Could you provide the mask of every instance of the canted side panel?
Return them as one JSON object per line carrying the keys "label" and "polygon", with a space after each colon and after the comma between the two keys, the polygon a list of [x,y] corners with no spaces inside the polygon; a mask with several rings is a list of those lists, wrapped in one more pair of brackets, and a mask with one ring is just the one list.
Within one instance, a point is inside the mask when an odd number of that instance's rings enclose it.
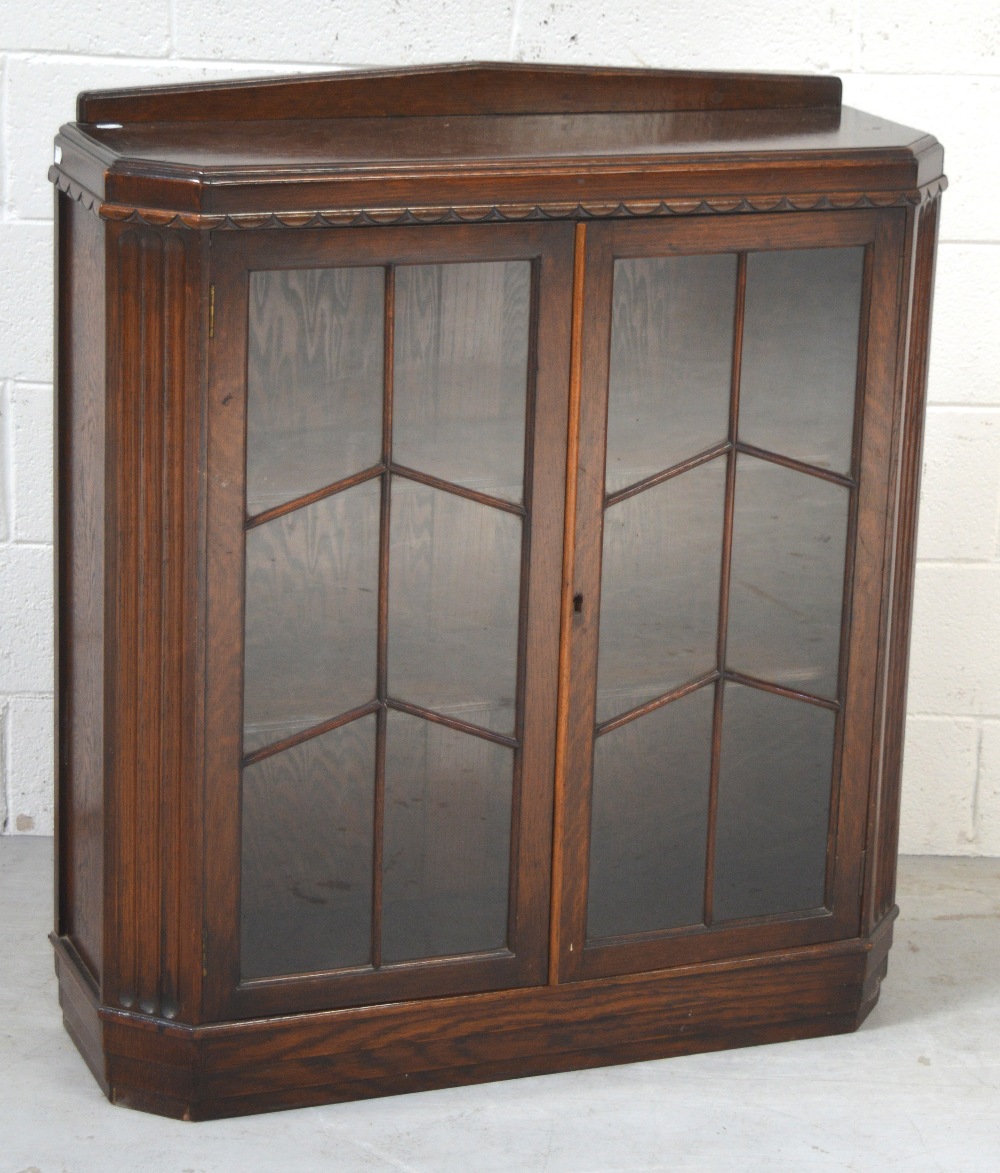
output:
{"label": "canted side panel", "polygon": [[104,223],[64,195],[58,195],[56,454],[58,643],[57,700],[58,864],[59,873],[58,932],[69,937],[92,975],[99,981],[102,969],[102,912],[104,759],[105,511],[105,332]]}
{"label": "canted side panel", "polygon": [[188,890],[197,871],[191,854],[198,842],[191,749],[198,728],[194,679],[197,642],[187,629],[198,600],[191,541],[196,492],[188,482],[195,476],[199,381],[188,341],[195,333],[188,316],[198,313],[197,254],[193,237],[126,228],[117,233],[108,252],[113,274],[109,303],[113,383],[112,461],[113,575],[108,599],[117,620],[109,645],[109,718],[115,722],[109,802],[108,923],[104,941],[110,963],[104,986],[104,1003],[171,1019],[195,1004],[196,993],[181,975],[193,971],[191,938],[197,910]]}
{"label": "canted side panel", "polygon": [[66,939],[53,938],[56,974],[59,990],[59,1000],[64,1026],[105,1094],[109,1091],[105,1075],[104,1047],[98,1009],[98,994],[94,984],[84,970],[78,953]]}
{"label": "canted side panel", "polygon": [[888,640],[885,692],[882,713],[880,752],[872,790],[869,857],[863,913],[863,932],[880,922],[894,906],[906,698],[916,552],[917,517],[926,408],[930,329],[940,202],[938,197],[915,212],[909,319],[905,343],[905,386],[900,427],[901,448],[891,580],[888,590]]}

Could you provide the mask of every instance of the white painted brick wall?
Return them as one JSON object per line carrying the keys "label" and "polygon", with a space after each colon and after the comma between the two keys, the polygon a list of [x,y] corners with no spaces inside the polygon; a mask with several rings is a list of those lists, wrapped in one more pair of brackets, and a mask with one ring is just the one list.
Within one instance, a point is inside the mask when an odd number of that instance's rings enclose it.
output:
{"label": "white painted brick wall", "polygon": [[10,832],[51,832],[51,193],[45,177],[56,126],[72,117],[75,93],[87,88],[369,64],[393,64],[483,58],[700,68],[838,72],[845,78],[845,102],[927,130],[944,142],[952,189],[945,195],[934,329],[904,787],[902,849],[943,854],[1000,854],[1000,237],[995,208],[1000,162],[992,141],[1000,121],[1000,8],[994,0],[882,0],[874,6],[847,0],[777,5],[767,0],[607,4],[602,0],[514,0],[488,5],[475,0],[285,0],[279,14],[226,0],[51,1],[43,5],[0,0],[0,583],[0,825]]}
{"label": "white painted brick wall", "polygon": [[513,3],[494,0],[450,0],[446,3],[413,3],[406,0],[324,0],[283,0],[277,20],[275,11],[263,5],[236,7],[231,0],[176,0],[175,46],[177,55],[255,61],[281,60],[330,64],[392,64],[424,62],[453,58],[495,58],[509,53]]}

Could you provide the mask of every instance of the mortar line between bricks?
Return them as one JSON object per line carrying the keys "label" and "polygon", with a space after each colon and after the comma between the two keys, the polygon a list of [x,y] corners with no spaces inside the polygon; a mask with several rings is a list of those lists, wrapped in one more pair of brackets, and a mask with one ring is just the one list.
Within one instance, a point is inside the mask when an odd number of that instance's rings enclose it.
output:
{"label": "mortar line between bricks", "polygon": [[0,834],[7,834],[9,830],[12,797],[11,784],[10,707],[9,703],[4,703],[0,712],[0,765],[2,772],[3,808],[3,817],[0,821]]}
{"label": "mortar line between bricks", "polygon": [[997,558],[946,558],[918,557],[917,562],[918,566],[941,566],[997,568]]}
{"label": "mortar line between bricks", "polygon": [[853,0],[851,16],[852,24],[852,71],[855,75],[861,72],[860,68],[862,52],[862,38],[860,16],[860,8],[861,0]]}
{"label": "mortar line between bricks", "polygon": [[[177,56],[122,54],[93,54],[41,49],[20,48],[15,50],[3,50],[8,60],[15,60],[32,64],[64,64],[70,62],[91,65],[113,64],[117,65],[154,66],[165,63],[182,67],[224,69],[229,73],[229,68],[257,67],[263,69],[276,68],[307,72],[335,72],[351,69],[385,69],[387,65],[362,61],[329,63],[288,59],[250,59],[234,58],[218,59]],[[221,78],[209,78],[203,80],[226,80],[225,76]],[[171,84],[162,80],[159,84]]]}
{"label": "mortar line between bricks", "polygon": [[0,541],[0,545],[5,546],[11,542],[14,528],[13,503],[14,499],[13,452],[13,435],[11,425],[11,381],[7,379],[0,379],[0,456],[2,460],[0,467],[0,477],[2,477],[2,499],[0,505],[2,512],[2,532],[5,536]]}
{"label": "mortar line between bricks", "polygon": [[927,408],[928,412],[936,411],[965,412],[1000,411],[1000,401],[995,401],[980,403],[956,402],[952,403],[947,401],[939,402],[928,402]]}
{"label": "mortar line between bricks", "polygon": [[984,733],[982,719],[978,719],[977,723],[976,756],[970,814],[971,824],[972,841],[975,842],[978,837],[979,807],[982,761],[982,753]]}
{"label": "mortar line between bricks", "polygon": [[[43,64],[50,61],[58,63],[71,62],[94,64],[109,62],[150,66],[165,62],[179,66],[188,65],[199,68],[239,67],[248,66],[266,69],[272,67],[288,68],[301,71],[326,72],[354,69],[386,69],[386,64],[362,60],[330,62],[295,59],[268,59],[229,57],[227,59],[134,54],[94,54],[55,50],[43,47],[20,47],[4,50],[7,59]],[[1000,83],[1000,72],[956,72],[952,70],[871,70],[860,67],[833,71],[842,77],[872,80],[880,78],[917,80],[921,78],[945,78],[960,81],[974,81]]]}
{"label": "mortar line between bricks", "polygon": [[993,555],[994,559],[1000,559],[1000,494],[998,494],[994,506],[993,539]]}
{"label": "mortar line between bricks", "polygon": [[907,719],[929,720],[954,722],[961,721],[977,724],[1000,721],[1000,713],[985,713],[979,714],[967,712],[951,712],[908,710],[906,714]]}
{"label": "mortar line between bricks", "polygon": [[514,0],[511,19],[511,33],[508,46],[508,56],[512,59],[516,59],[515,56],[518,43],[520,39],[523,7],[523,0]]}
{"label": "mortar line between bricks", "polygon": [[870,70],[860,67],[855,70],[832,70],[828,71],[842,77],[854,77],[868,79],[888,78],[892,79],[903,78],[913,80],[924,78],[946,78],[961,81],[1000,81],[1000,73],[967,73],[948,70]]}
{"label": "mortar line between bricks", "polygon": [[4,220],[7,218],[10,183],[10,153],[8,149],[8,100],[9,54],[6,54],[0,72],[0,211]]}

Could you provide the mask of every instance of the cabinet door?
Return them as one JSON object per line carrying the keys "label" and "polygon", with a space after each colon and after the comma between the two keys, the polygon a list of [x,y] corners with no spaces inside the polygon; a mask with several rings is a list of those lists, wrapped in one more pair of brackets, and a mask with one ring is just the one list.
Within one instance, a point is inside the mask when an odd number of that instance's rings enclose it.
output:
{"label": "cabinet door", "polygon": [[533,225],[218,234],[212,244],[215,325],[210,362],[207,607],[209,638],[207,799],[209,843],[207,1003],[214,1013],[243,1015],[401,999],[536,983],[547,973],[551,828],[572,258],[571,228]]}
{"label": "cabinet door", "polygon": [[903,216],[893,210],[594,225],[587,228],[573,622],[561,847],[560,976],[601,976],[847,937],[857,934],[889,491]]}

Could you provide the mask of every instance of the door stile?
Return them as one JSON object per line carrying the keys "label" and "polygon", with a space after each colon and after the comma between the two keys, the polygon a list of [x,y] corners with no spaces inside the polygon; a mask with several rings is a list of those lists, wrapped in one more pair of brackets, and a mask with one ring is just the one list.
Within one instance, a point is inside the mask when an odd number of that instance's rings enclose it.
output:
{"label": "door stile", "polygon": [[565,711],[564,738],[557,774],[559,790],[557,816],[560,832],[554,851],[555,901],[551,982],[573,979],[583,956],[587,893],[587,862],[589,850],[589,783],[593,762],[593,715],[596,701],[597,649],[602,550],[608,378],[610,353],[613,259],[607,225],[591,225],[578,228],[574,291],[574,410],[579,422],[569,440],[574,458],[567,465],[567,546],[563,592],[564,637],[560,665],[560,697]]}
{"label": "door stile", "polygon": [[[575,547],[581,411],[581,391],[587,227],[586,221],[575,224],[570,342],[570,359],[567,422],[563,556],[562,567],[557,719],[554,779],[554,807],[549,956],[549,983],[558,983],[563,919],[566,791],[566,775],[569,729],[573,623],[577,613],[575,605]],[[584,597],[580,594],[580,615]]]}
{"label": "door stile", "polygon": [[[875,247],[870,243],[865,249],[857,365],[857,372],[851,455],[851,479],[843,594],[843,614],[838,681],[838,696],[847,697],[850,656],[851,618],[853,613],[854,581],[857,552],[861,470],[863,451],[866,390],[868,379],[868,352],[871,333],[870,320]],[[827,855],[827,873],[825,887],[825,905],[832,909],[835,904],[838,865],[837,850],[842,804],[842,787],[832,787]],[[836,718],[833,775],[836,780],[841,777],[844,748],[844,729],[846,706],[842,704]]]}

